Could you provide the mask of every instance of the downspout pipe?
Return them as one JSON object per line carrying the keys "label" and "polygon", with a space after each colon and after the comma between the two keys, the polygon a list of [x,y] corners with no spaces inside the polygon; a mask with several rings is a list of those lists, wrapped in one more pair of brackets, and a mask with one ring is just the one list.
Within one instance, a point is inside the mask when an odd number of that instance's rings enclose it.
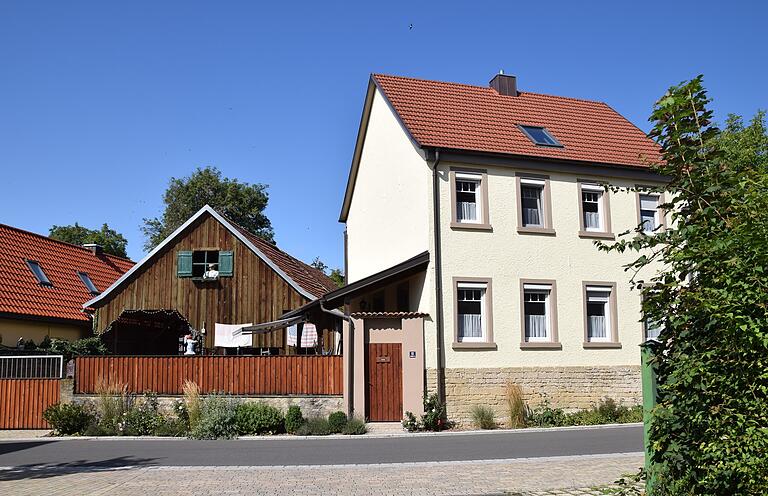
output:
{"label": "downspout pipe", "polygon": [[433,179],[432,189],[433,205],[434,245],[436,308],[435,316],[436,332],[436,349],[437,367],[436,371],[437,389],[438,397],[441,403],[445,404],[445,366],[443,306],[442,265],[441,254],[440,205],[438,167],[440,160],[440,149],[435,149],[431,167]]}
{"label": "downspout pipe", "polygon": [[[345,311],[342,318],[348,322],[349,326],[349,341],[348,345],[349,353],[349,357],[344,357],[349,361],[348,369],[349,371],[347,379],[347,406],[348,416],[351,420],[354,414],[354,344],[355,328],[354,321],[349,314]],[[338,317],[338,314],[334,313],[324,306],[325,301],[321,298],[319,301],[320,309],[325,313]]]}

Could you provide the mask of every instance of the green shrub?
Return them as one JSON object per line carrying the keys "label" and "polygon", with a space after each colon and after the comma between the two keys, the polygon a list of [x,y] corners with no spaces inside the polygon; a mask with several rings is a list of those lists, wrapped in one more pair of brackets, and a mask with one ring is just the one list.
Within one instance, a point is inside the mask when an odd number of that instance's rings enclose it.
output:
{"label": "green shrub", "polygon": [[208,396],[202,400],[201,405],[200,418],[198,424],[190,431],[190,437],[194,439],[229,439],[234,438],[237,434],[237,426],[235,418],[236,410],[236,402],[228,397],[215,394]]}
{"label": "green shrub", "polygon": [[355,417],[348,420],[345,425],[341,432],[342,434],[349,435],[359,435],[366,434],[367,430],[365,422],[361,419]]}
{"label": "green shrub", "polygon": [[424,409],[425,413],[422,417],[421,424],[423,429],[429,431],[440,431],[447,428],[448,424],[445,404],[438,399],[438,395],[433,393],[424,400]]}
{"label": "green shrub", "polygon": [[182,420],[177,417],[173,418],[161,417],[162,421],[157,426],[153,435],[167,437],[180,437],[185,436],[188,432],[187,424]]}
{"label": "green shrub", "polygon": [[643,407],[640,405],[636,405],[638,406],[629,407],[620,412],[618,420],[619,423],[630,423],[643,422]]}
{"label": "green shrub", "polygon": [[495,418],[495,412],[490,407],[483,405],[475,405],[471,408],[471,412],[472,421],[475,427],[486,430],[491,429],[495,429],[497,425]]}
{"label": "green shrub", "polygon": [[65,404],[59,403],[50,406],[43,412],[43,417],[53,428],[58,434],[65,435],[75,435],[84,433],[94,421],[94,416],[88,408],[79,404]]}
{"label": "green shrub", "polygon": [[156,394],[149,393],[145,395],[142,401],[132,404],[128,411],[123,413],[123,419],[120,425],[119,433],[123,435],[136,436],[154,435],[158,429],[165,421],[164,417],[159,413],[158,402]]}
{"label": "green shrub", "polygon": [[263,403],[242,403],[237,406],[235,414],[235,420],[237,427],[238,434],[242,435],[265,434],[276,434],[284,431],[284,418],[281,412],[276,408]]}
{"label": "green shrub", "polygon": [[549,403],[546,399],[543,404],[531,411],[528,417],[528,424],[537,427],[555,427],[567,425],[567,417],[562,409],[550,407]]}
{"label": "green shrub", "polygon": [[332,434],[331,428],[327,419],[323,417],[314,417],[306,419],[304,423],[297,429],[295,433],[302,436],[312,435],[321,436]]}
{"label": "green shrub", "polygon": [[296,405],[293,405],[289,407],[285,417],[285,428],[288,433],[294,434],[302,425],[305,421],[301,411],[300,407]]}
{"label": "green shrub", "polygon": [[337,411],[330,414],[328,418],[328,422],[332,433],[341,433],[344,429],[348,421],[347,416],[343,411]]}
{"label": "green shrub", "polygon": [[418,421],[415,415],[411,411],[406,411],[402,423],[403,428],[410,432],[414,432],[420,430],[420,426]]}

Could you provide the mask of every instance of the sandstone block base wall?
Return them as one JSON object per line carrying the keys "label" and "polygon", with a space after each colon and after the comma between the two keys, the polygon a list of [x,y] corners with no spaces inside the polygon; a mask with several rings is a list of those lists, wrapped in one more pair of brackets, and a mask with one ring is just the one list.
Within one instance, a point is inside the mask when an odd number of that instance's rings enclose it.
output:
{"label": "sandstone block base wall", "polygon": [[[497,421],[504,423],[509,419],[506,398],[506,386],[509,381],[516,383],[521,388],[525,403],[532,409],[548,400],[550,406],[568,411],[589,408],[597,404],[601,399],[610,398],[626,406],[641,404],[642,394],[640,366],[596,366],[592,367],[527,367],[505,368],[454,368],[445,370],[447,412],[450,420],[463,424],[470,423],[470,410],[475,405],[485,405],[495,409]],[[427,369],[427,388],[430,393],[436,390],[436,369]]]}
{"label": "sandstone block base wall", "polygon": [[[304,417],[325,417],[336,411],[343,411],[343,398],[338,396],[236,396],[238,400],[245,402],[261,402],[275,407],[285,413],[289,406],[296,405],[300,407]],[[180,396],[157,396],[160,409],[167,413],[171,413],[175,402],[183,397]],[[62,397],[62,402],[93,403],[98,402],[98,396],[78,394],[69,396],[69,402]],[[136,395],[137,399],[143,395]]]}

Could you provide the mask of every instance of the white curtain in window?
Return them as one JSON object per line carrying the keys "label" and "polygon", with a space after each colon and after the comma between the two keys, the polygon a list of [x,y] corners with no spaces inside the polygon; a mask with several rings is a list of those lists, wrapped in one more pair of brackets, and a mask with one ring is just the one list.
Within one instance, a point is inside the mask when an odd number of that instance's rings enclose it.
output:
{"label": "white curtain in window", "polygon": [[652,339],[657,340],[662,329],[662,325],[660,323],[647,320],[646,323],[646,339]]}
{"label": "white curtain in window", "polygon": [[546,315],[526,315],[526,335],[530,338],[547,338],[547,322]]}
{"label": "white curtain in window", "polygon": [[482,338],[481,315],[477,314],[458,314],[458,329],[460,337],[469,338]]}
{"label": "white curtain in window", "polygon": [[588,229],[600,229],[600,217],[599,212],[584,212],[585,222],[585,227]]}
{"label": "white curtain in window", "polygon": [[477,210],[475,202],[458,202],[457,215],[459,221],[473,221],[477,220]]}
{"label": "white curtain in window", "polygon": [[643,226],[643,230],[647,232],[652,231],[656,229],[656,219],[655,212],[651,211],[643,210],[641,213],[641,222]]}
{"label": "white curtain in window", "polygon": [[523,208],[523,217],[524,225],[541,225],[540,210],[539,208]]}
{"label": "white curtain in window", "polygon": [[588,317],[589,329],[588,329],[590,338],[597,339],[607,339],[606,319],[604,315],[597,316],[593,315]]}

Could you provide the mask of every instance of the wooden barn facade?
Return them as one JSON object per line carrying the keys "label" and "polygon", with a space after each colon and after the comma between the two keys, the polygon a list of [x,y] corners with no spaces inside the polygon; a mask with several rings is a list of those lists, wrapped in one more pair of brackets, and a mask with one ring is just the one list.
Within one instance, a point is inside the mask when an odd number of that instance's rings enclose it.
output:
{"label": "wooden barn facade", "polygon": [[[233,325],[252,324],[276,320],[285,313],[300,307],[337,287],[324,273],[298,260],[244,229],[206,205],[104,292],[83,305],[94,314],[94,331],[101,336],[113,353],[143,355],[172,355],[180,352],[180,344],[186,334],[193,333],[200,353],[232,353],[232,348],[217,348],[214,336],[216,324]],[[249,343],[238,345],[238,354],[282,354],[307,353],[288,339],[289,329],[282,328],[247,336]],[[315,323],[318,337],[314,352],[328,353],[335,347],[334,318]]]}

